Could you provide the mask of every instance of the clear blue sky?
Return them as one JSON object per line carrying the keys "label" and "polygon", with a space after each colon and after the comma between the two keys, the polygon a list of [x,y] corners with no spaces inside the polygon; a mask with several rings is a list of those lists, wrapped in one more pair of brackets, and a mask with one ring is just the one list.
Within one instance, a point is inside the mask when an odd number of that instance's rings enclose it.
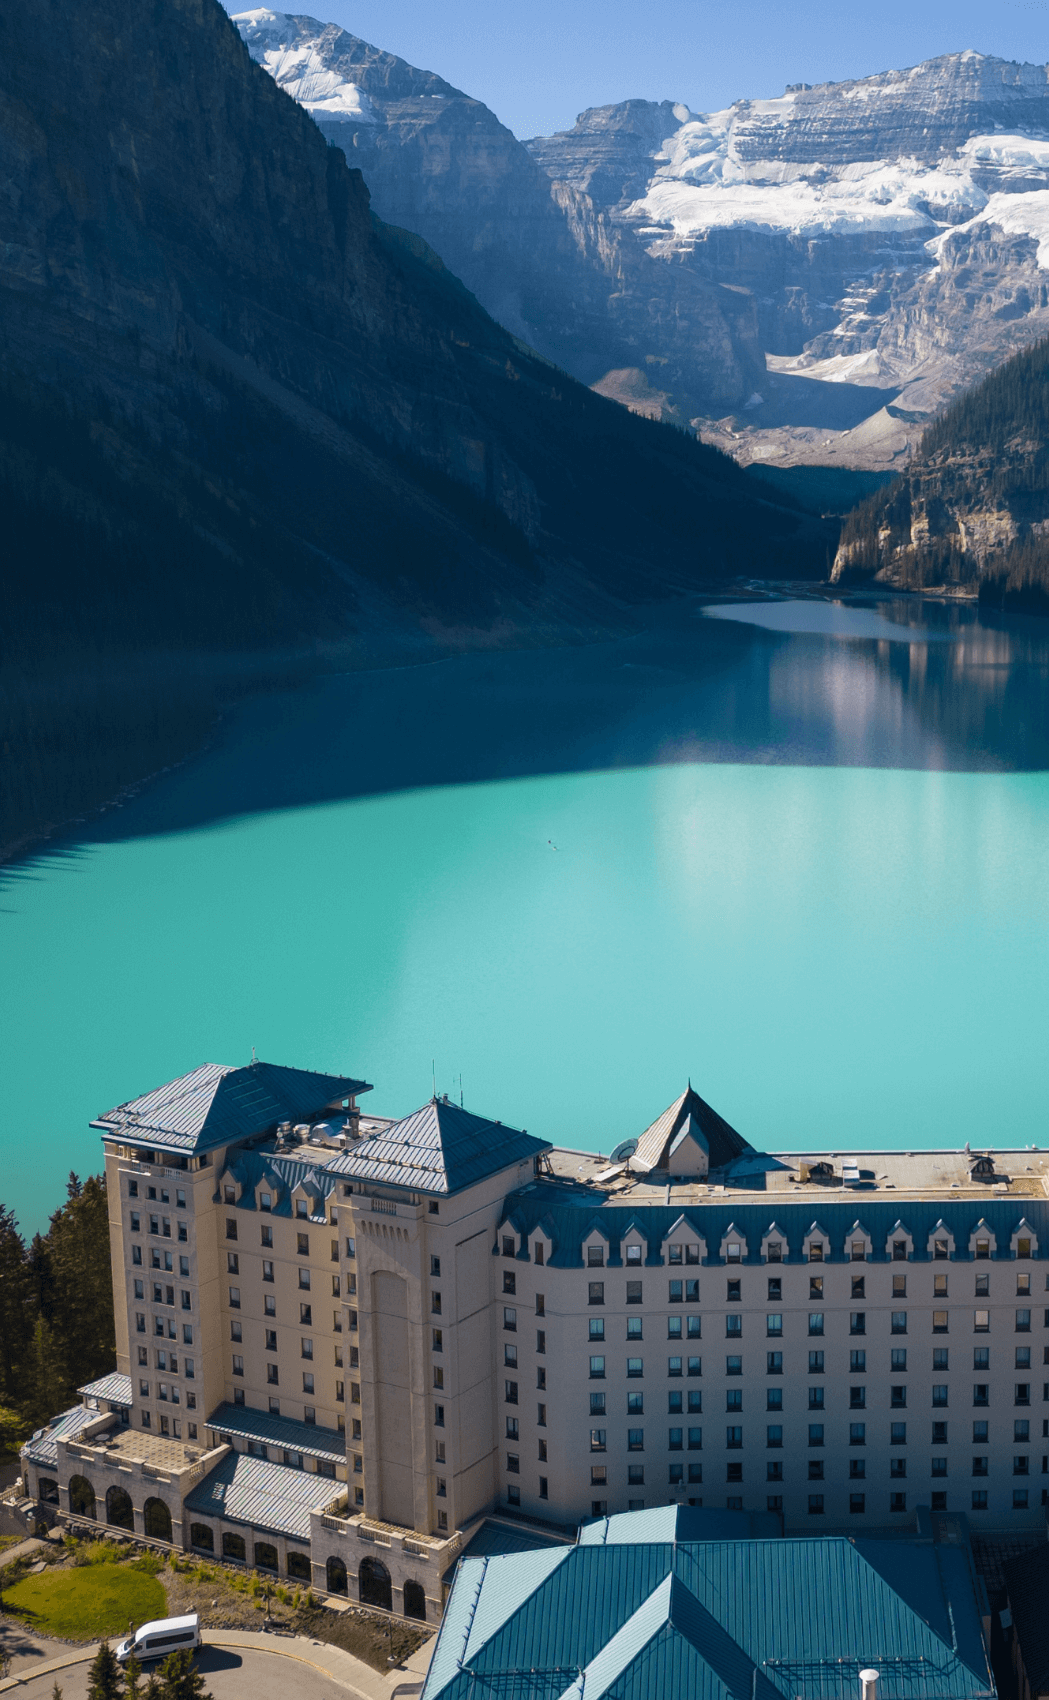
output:
{"label": "clear blue sky", "polygon": [[582,108],[634,97],[683,100],[697,110],[717,109],[740,97],[780,95],[786,82],[838,80],[909,65],[931,56],[970,47],[1002,57],[1044,63],[1049,57],[1049,0],[917,0],[828,6],[824,0],[648,0],[418,0],[298,0],[298,6],[436,73],[487,103],[520,138],[569,127]]}

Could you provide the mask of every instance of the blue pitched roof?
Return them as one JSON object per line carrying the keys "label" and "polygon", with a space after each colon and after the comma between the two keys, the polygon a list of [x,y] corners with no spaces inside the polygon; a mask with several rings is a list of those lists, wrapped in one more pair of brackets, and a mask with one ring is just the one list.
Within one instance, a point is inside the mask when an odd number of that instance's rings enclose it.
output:
{"label": "blue pitched roof", "polygon": [[333,1498],[335,1485],[329,1479],[234,1451],[226,1456],[188,1495],[185,1503],[188,1510],[303,1540],[310,1539],[310,1510],[319,1510]]}
{"label": "blue pitched roof", "polygon": [[249,1209],[256,1208],[256,1189],[261,1187],[271,1194],[270,1215],[288,1217],[292,1215],[292,1196],[299,1187],[316,1202],[309,1218],[321,1223],[327,1219],[327,1199],[337,1190],[337,1181],[331,1176],[332,1165],[318,1164],[308,1153],[310,1147],[299,1147],[299,1154],[290,1156],[265,1150],[236,1149],[218,1179],[232,1178],[239,1183],[238,1207]]}
{"label": "blue pitched roof", "polygon": [[619,1513],[587,1522],[579,1529],[579,1544],[597,1545],[682,1542],[777,1537],[782,1531],[781,1519],[774,1513],[740,1510],[733,1511],[674,1504],[668,1504],[635,1512]]}
{"label": "blue pitched roof", "polygon": [[549,1143],[436,1098],[412,1114],[367,1137],[328,1165],[328,1171],[340,1176],[438,1194],[452,1194],[506,1168],[551,1149]]}
{"label": "blue pitched roof", "polygon": [[132,1402],[132,1382],[130,1376],[115,1371],[78,1388],[77,1391],[83,1396],[129,1407]]}
{"label": "blue pitched roof", "polygon": [[706,1264],[721,1265],[720,1246],[730,1227],[747,1240],[749,1262],[758,1263],[762,1238],[774,1223],[778,1225],[777,1238],[785,1235],[784,1262],[804,1262],[803,1239],[816,1219],[830,1241],[829,1261],[848,1261],[852,1227],[860,1217],[873,1238],[873,1261],[886,1260],[885,1244],[899,1222],[914,1236],[914,1259],[923,1260],[932,1231],[942,1226],[955,1238],[954,1261],[970,1261],[969,1240],[978,1223],[984,1221],[996,1238],[995,1258],[1010,1259],[1009,1241],[1024,1217],[1039,1237],[1035,1258],[1049,1258],[1049,1200],[992,1198],[984,1194],[951,1202],[883,1199],[871,1195],[796,1199],[779,1191],[760,1203],[738,1201],[730,1195],[694,1203],[647,1204],[626,1195],[615,1197],[590,1187],[584,1192],[540,1180],[507,1195],[498,1227],[510,1225],[525,1242],[540,1228],[554,1242],[547,1261],[556,1267],[582,1267],[583,1246],[590,1233],[600,1232],[610,1244],[610,1266],[621,1262],[621,1240],[633,1226],[648,1242],[646,1262],[657,1265],[662,1263],[661,1246],[670,1229],[683,1218],[707,1244]]}
{"label": "blue pitched roof", "polygon": [[170,1148],[182,1153],[203,1151],[272,1129],[281,1122],[317,1119],[331,1104],[371,1089],[366,1082],[255,1061],[245,1067],[208,1064],[99,1116],[91,1125],[109,1136],[120,1135],[143,1145]]}
{"label": "blue pitched roof", "polygon": [[249,1407],[222,1403],[207,1420],[204,1427],[218,1435],[236,1435],[278,1448],[293,1451],[339,1463],[346,1463],[345,1435],[338,1431],[265,1412]]}
{"label": "blue pitched roof", "polygon": [[[670,1693],[715,1700],[855,1700],[860,1667],[879,1668],[884,1700],[974,1700],[994,1694],[983,1654],[973,1584],[961,1554],[926,1542],[900,1565],[905,1543],[826,1538],[660,1542],[649,1539],[656,1527],[651,1519],[640,1540],[502,1557],[464,1559],[456,1576],[421,1699],[469,1700],[475,1684],[540,1700],[660,1699]],[[868,1549],[887,1548],[874,1563]]]}
{"label": "blue pitched roof", "polygon": [[57,1441],[61,1438],[68,1438],[80,1432],[92,1418],[81,1403],[52,1418],[46,1426],[34,1432],[22,1448],[22,1455],[40,1467],[57,1467]]}

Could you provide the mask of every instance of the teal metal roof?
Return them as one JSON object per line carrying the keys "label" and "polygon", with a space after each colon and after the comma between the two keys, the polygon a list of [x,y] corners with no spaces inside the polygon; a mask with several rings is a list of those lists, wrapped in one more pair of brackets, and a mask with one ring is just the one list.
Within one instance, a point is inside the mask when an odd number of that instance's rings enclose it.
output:
{"label": "teal metal roof", "polygon": [[761,1239],[775,1224],[777,1238],[785,1239],[784,1262],[806,1262],[802,1241],[816,1218],[830,1241],[827,1262],[848,1262],[853,1226],[860,1216],[875,1245],[869,1262],[887,1262],[886,1243],[899,1222],[914,1238],[912,1261],[928,1261],[926,1247],[935,1230],[945,1227],[954,1238],[953,1262],[972,1262],[969,1243],[978,1223],[985,1222],[997,1240],[991,1261],[1012,1261],[1011,1237],[1024,1219],[1036,1232],[1035,1261],[1049,1259],[1049,1200],[979,1197],[955,1202],[845,1197],[838,1203],[833,1196],[795,1201],[778,1193],[761,1204],[719,1197],[699,1203],[639,1204],[628,1196],[614,1199],[592,1187],[584,1191],[559,1185],[556,1181],[538,1181],[507,1195],[498,1227],[511,1227],[522,1240],[522,1252],[535,1231],[542,1230],[553,1242],[547,1261],[555,1267],[583,1267],[583,1247],[589,1235],[598,1231],[609,1245],[608,1266],[622,1265],[621,1241],[634,1228],[647,1242],[646,1265],[663,1265],[662,1246],[670,1229],[684,1220],[707,1245],[704,1266],[723,1266],[720,1247],[730,1228],[747,1240],[748,1254],[742,1264],[759,1265]]}
{"label": "teal metal roof", "polygon": [[222,1403],[207,1420],[204,1426],[217,1435],[237,1436],[260,1442],[277,1450],[286,1449],[341,1464],[346,1462],[345,1434],[338,1431],[271,1414],[254,1408]]}
{"label": "teal metal roof", "polygon": [[686,1542],[778,1537],[782,1531],[781,1519],[774,1513],[741,1510],[735,1511],[670,1504],[635,1512],[621,1513],[587,1522],[579,1530],[578,1541],[584,1545],[599,1545]]}
{"label": "teal metal roof", "polygon": [[324,1507],[334,1496],[336,1484],[326,1478],[240,1453],[230,1453],[187,1496],[185,1504],[188,1511],[246,1525],[268,1532],[288,1535],[299,1540],[308,1540],[310,1533],[310,1512]]}
{"label": "teal metal roof", "polygon": [[107,1375],[78,1388],[77,1390],[82,1396],[128,1407],[132,1404],[132,1384],[130,1376],[114,1371]]}
{"label": "teal metal roof", "polygon": [[327,1166],[328,1172],[359,1181],[398,1186],[435,1194],[452,1194],[506,1168],[551,1149],[550,1143],[468,1111],[437,1097],[412,1114],[367,1137]]}
{"label": "teal metal roof", "polygon": [[100,1115],[91,1125],[109,1136],[117,1135],[148,1147],[169,1148],[180,1153],[200,1152],[269,1130],[281,1122],[319,1119],[329,1105],[371,1089],[366,1082],[255,1061],[243,1068],[206,1064],[148,1093]]}
{"label": "teal metal roof", "polygon": [[882,1700],[973,1700],[994,1695],[982,1650],[973,1581],[962,1552],[939,1544],[865,1541],[838,1538],[709,1540],[654,1540],[662,1513],[636,1513],[617,1520],[644,1519],[637,1543],[582,1540],[575,1548],[464,1560],[457,1573],[421,1700],[469,1700],[477,1685],[520,1700],[601,1700],[661,1700],[670,1693],[725,1700],[856,1700],[860,1668],[879,1669]]}

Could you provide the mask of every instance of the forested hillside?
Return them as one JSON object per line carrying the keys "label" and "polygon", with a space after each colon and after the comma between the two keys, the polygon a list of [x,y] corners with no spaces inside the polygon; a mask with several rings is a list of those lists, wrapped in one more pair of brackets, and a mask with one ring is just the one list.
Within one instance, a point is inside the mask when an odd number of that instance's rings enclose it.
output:
{"label": "forested hillside", "polygon": [[25,1244],[13,1214],[0,1204],[0,1405],[7,1414],[7,1429],[29,1430],[77,1402],[76,1388],[116,1368],[107,1194],[103,1175],[82,1182],[70,1173],[66,1202],[52,1215],[48,1231]]}
{"label": "forested hillside", "polygon": [[918,453],[903,476],[862,503],[846,518],[832,576],[840,583],[872,579],[914,588],[941,585],[975,589],[986,604],[1049,613],[1049,338],[1014,357],[955,402],[925,433]]}

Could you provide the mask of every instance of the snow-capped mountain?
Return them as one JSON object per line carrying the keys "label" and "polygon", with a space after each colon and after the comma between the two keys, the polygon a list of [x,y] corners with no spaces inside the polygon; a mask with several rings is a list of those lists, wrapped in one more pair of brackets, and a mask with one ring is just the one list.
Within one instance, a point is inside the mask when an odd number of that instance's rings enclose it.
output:
{"label": "snow-capped mountain", "polygon": [[[589,194],[621,232],[629,231],[651,257],[685,265],[725,285],[749,289],[756,302],[768,376],[739,418],[701,422],[705,433],[744,457],[831,458],[886,465],[908,450],[924,417],[936,411],[949,393],[1049,328],[1049,79],[1044,66],[1019,65],[967,52],[849,83],[792,87],[779,99],[741,101],[721,112],[700,114],[674,107],[675,124],[653,145],[650,121],[668,109],[635,102],[584,112],[571,132],[527,144],[551,178]],[[884,410],[853,394],[836,408],[827,383],[890,390]]]}
{"label": "snow-capped mountain", "polygon": [[520,144],[487,108],[437,77],[314,19],[255,9],[234,19],[251,52],[361,168],[380,216],[422,234],[498,319],[575,374],[638,411],[687,421],[743,459],[820,460],[874,466],[898,464],[946,398],[1049,328],[1049,77],[1046,69],[967,52],[846,83],[790,87],[778,99],[744,100],[721,112],[700,113],[681,102],[631,101],[583,112],[572,131]]}

